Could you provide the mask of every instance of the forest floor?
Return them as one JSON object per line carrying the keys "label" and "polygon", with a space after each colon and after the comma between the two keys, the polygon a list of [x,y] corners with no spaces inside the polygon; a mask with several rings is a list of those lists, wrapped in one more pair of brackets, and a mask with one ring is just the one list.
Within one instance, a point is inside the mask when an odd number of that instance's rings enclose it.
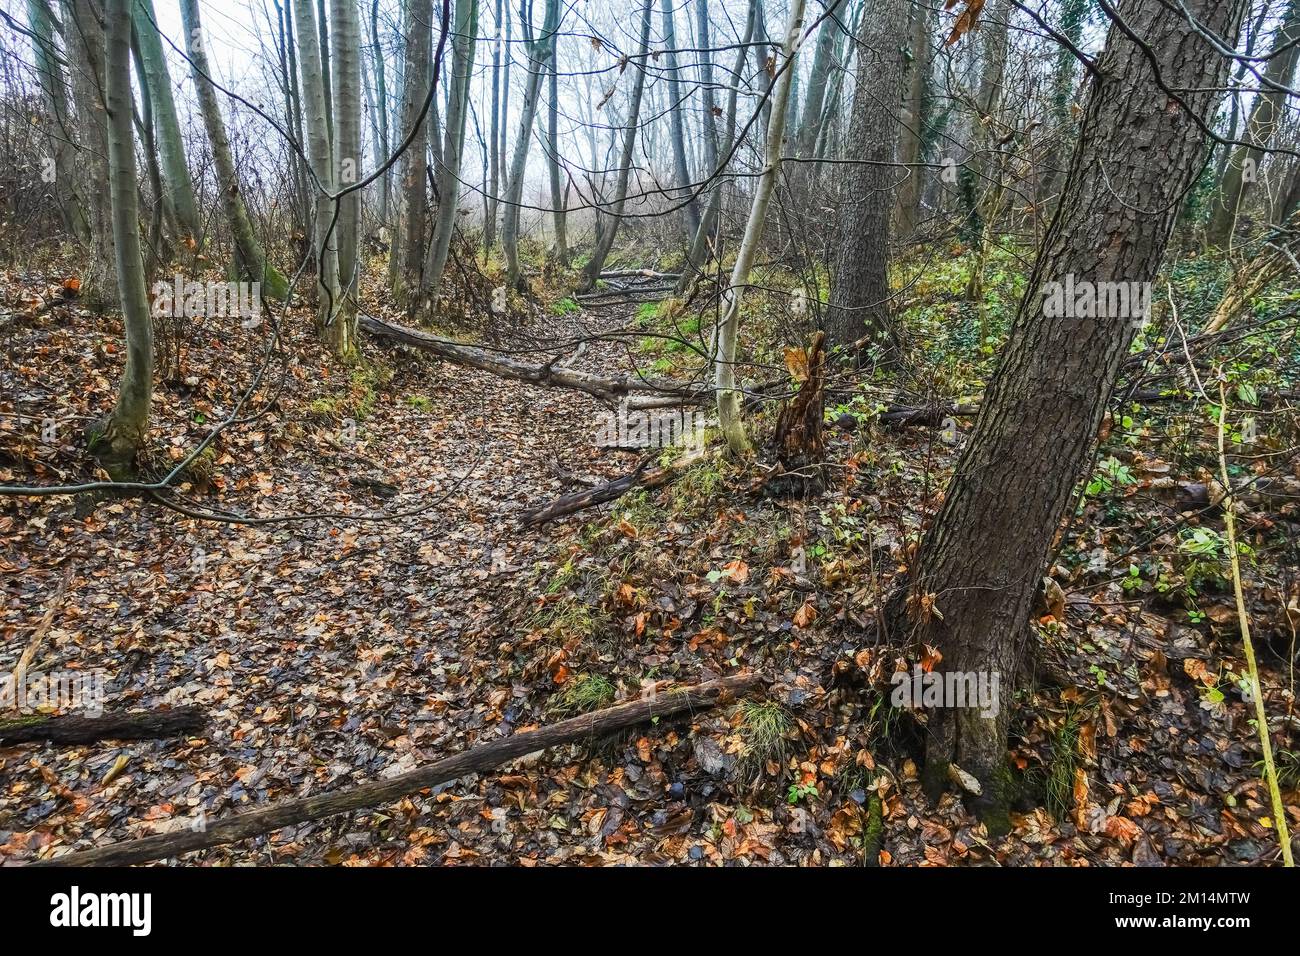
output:
{"label": "forest floor", "polygon": [[[1039,662],[1029,688],[1003,698],[1013,709],[1013,759],[1027,783],[1009,835],[992,840],[951,794],[934,806],[920,792],[917,770],[924,724],[889,703],[889,677],[906,653],[876,633],[880,600],[903,568],[959,450],[930,428],[829,430],[830,487],[822,498],[792,503],[748,493],[753,476],[707,460],[669,488],[523,531],[516,513],[576,488],[566,475],[605,480],[629,471],[638,456],[594,447],[606,407],[583,394],[515,382],[368,341],[353,369],[328,365],[301,309],[284,318],[284,347],[245,410],[178,490],[187,507],[265,517],[328,511],[354,516],[249,525],[195,519],[141,499],[12,499],[0,502],[0,668],[11,668],[46,614],[53,615],[32,670],[102,670],[111,711],[199,705],[211,722],[198,738],[80,746],[25,745],[0,748],[0,862],[26,863],[401,772],[474,744],[640,693],[648,681],[692,683],[750,667],[767,678],[764,698],[643,727],[618,737],[552,751],[373,810],[308,824],[184,858],[206,864],[604,864],[621,863],[1047,865],[1264,863],[1276,857],[1223,561],[1194,531],[1220,533],[1213,509],[1179,509],[1179,495],[1206,481],[1205,458],[1120,442],[1066,538],[1035,633]],[[0,370],[0,482],[65,483],[93,477],[83,453],[83,428],[111,406],[121,362],[121,322],[57,300],[58,276],[0,274],[0,297],[14,313]],[[1300,823],[1300,734],[1289,667],[1300,617],[1297,499],[1290,493],[1245,514],[1250,599],[1292,824]],[[207,321],[189,328],[181,369],[156,391],[151,472],[161,475],[230,413],[257,370],[270,328]],[[626,311],[534,316],[499,345],[528,350],[538,337],[630,320]],[[626,349],[606,342],[590,346],[576,361],[592,371],[630,371]],[[1214,432],[1208,422],[1188,434],[1201,448]]]}

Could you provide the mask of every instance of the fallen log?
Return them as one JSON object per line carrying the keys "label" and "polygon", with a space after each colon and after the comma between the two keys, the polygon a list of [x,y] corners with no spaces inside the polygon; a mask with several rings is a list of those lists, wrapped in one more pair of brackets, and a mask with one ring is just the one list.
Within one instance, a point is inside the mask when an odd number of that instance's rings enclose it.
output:
{"label": "fallen log", "polygon": [[376,780],[343,790],[288,801],[207,824],[204,829],[154,835],[85,851],[73,852],[32,866],[97,866],[138,864],[225,844],[345,812],[393,802],[412,793],[471,774],[491,770],[508,761],[540,750],[604,734],[655,718],[729,702],[758,683],[759,675],[749,672],[701,684],[666,691],[472,747],[459,754],[384,780]]}
{"label": "fallen log", "polygon": [[605,400],[614,401],[631,394],[673,395],[688,399],[698,399],[702,391],[699,387],[649,380],[633,375],[603,376],[565,367],[558,357],[542,365],[532,365],[504,355],[495,354],[480,348],[465,345],[418,330],[362,314],[359,319],[359,327],[380,339],[396,342],[430,352],[455,364],[475,368],[508,378],[541,385],[572,388]]}
{"label": "fallen log", "polygon": [[524,527],[550,522],[584,509],[615,500],[635,488],[653,489],[665,486],[680,477],[687,469],[705,458],[708,454],[703,450],[683,454],[668,465],[651,468],[650,463],[655,456],[648,456],[631,472],[609,482],[581,491],[562,496],[544,504],[525,509],[518,516],[518,523]]}
{"label": "fallen log", "polygon": [[0,720],[0,745],[42,741],[64,744],[87,744],[106,739],[129,740],[175,737],[200,731],[207,721],[203,711],[196,707],[179,707],[167,710],[127,712],[89,717],[68,716],[17,718]]}

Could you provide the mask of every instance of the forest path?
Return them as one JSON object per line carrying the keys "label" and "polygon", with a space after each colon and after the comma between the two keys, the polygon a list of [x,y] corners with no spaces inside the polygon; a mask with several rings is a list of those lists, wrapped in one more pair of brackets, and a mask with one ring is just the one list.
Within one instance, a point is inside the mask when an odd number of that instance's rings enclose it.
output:
{"label": "forest path", "polygon": [[[27,747],[0,752],[0,856],[21,861],[49,843],[84,847],[191,823],[200,812],[212,817],[401,770],[470,745],[488,725],[503,733],[525,709],[497,647],[503,608],[527,590],[526,573],[550,548],[550,529],[518,530],[513,514],[573,488],[555,475],[555,462],[574,472],[604,479],[625,470],[629,456],[599,452],[592,444],[607,408],[580,392],[524,384],[406,351],[385,356],[395,374],[363,400],[368,414],[322,416],[319,403],[289,387],[269,416],[229,432],[214,460],[222,495],[187,494],[189,505],[261,515],[329,511],[404,514],[447,496],[429,511],[380,521],[336,520],[250,526],[201,521],[134,500],[103,502],[83,521],[67,498],[22,502],[23,517],[4,519],[16,546],[7,566],[2,667],[10,667],[54,599],[65,572],[71,578],[32,670],[97,670],[105,681],[105,710],[198,704],[211,718],[207,734],[189,741],[104,742],[89,747]],[[207,420],[217,421],[240,384],[229,341],[212,340],[189,355],[198,386],[158,391],[162,432],[193,425],[195,395],[212,395]],[[49,332],[73,353],[93,351],[107,324],[80,313],[72,328]],[[592,343],[574,360],[592,371],[628,370],[618,345]],[[95,405],[95,392],[72,387],[70,382],[40,382],[41,398]],[[616,319],[609,314],[573,314],[545,335],[567,335]],[[292,358],[296,378],[316,376],[309,341]],[[269,858],[238,846],[215,852],[231,859]]]}

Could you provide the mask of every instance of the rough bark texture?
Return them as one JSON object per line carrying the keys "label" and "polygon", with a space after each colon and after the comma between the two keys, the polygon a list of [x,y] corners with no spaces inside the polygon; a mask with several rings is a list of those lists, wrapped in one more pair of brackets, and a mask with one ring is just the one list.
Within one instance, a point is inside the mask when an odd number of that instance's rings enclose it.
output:
{"label": "rough bark texture", "polygon": [[105,740],[131,740],[164,738],[199,732],[206,723],[206,716],[198,707],[182,707],[168,710],[133,712],[86,717],[70,716],[8,719],[0,718],[0,745],[8,746],[20,743],[44,741],[63,744],[85,744]]}
{"label": "rough bark texture", "polygon": [[[1066,281],[1149,282],[1156,274],[1183,197],[1199,172],[1205,156],[1205,136],[1193,118],[1158,87],[1144,51],[1112,23],[1088,99],[1060,205],[1045,236],[998,369],[987,389],[979,418],[933,526],[926,535],[914,571],[906,608],[912,638],[941,650],[943,671],[1001,673],[1002,701],[1010,700],[1033,600],[1051,542],[1091,450],[1116,378],[1137,328],[1129,318],[1047,318],[1042,305],[1046,283]],[[1006,706],[989,718],[975,708],[935,709],[927,726],[927,781],[932,791],[942,788],[954,763],[982,782],[977,808],[994,829],[1006,828],[1008,714]],[[1181,91],[1187,107],[1203,121],[1211,112],[1228,67],[1186,20],[1156,0],[1129,0],[1119,5],[1122,18],[1149,47],[1166,86]],[[1243,1],[1189,0],[1186,7],[1205,27],[1233,41],[1240,25]]]}
{"label": "rough bark texture", "polygon": [[[883,0],[870,16],[864,17],[858,37],[858,77],[845,157],[856,162],[842,172],[843,191],[840,196],[839,248],[825,325],[830,346],[847,345],[866,335],[874,339],[890,330],[888,265],[889,219],[898,173],[892,165],[899,133],[898,106],[902,96],[902,46],[909,0]],[[914,178],[919,172],[912,168],[905,174]]]}

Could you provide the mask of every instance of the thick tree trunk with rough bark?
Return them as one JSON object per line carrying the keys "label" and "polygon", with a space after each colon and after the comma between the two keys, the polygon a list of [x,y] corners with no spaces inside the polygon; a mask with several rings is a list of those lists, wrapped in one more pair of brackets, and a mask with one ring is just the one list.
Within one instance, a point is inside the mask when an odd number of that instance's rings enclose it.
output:
{"label": "thick tree trunk with rough bark", "polygon": [[[940,650],[942,672],[1000,674],[1002,707],[993,716],[972,707],[935,709],[927,725],[926,782],[932,793],[942,789],[954,764],[975,777],[982,787],[975,806],[993,829],[1005,830],[1009,788],[1006,757],[1009,702],[1026,641],[1030,611],[1050,545],[1092,449],[1117,375],[1136,332],[1134,317],[1119,308],[1111,318],[1058,318],[1047,306],[1050,283],[1149,283],[1156,275],[1181,202],[1204,163],[1206,138],[1198,123],[1211,114],[1226,74],[1226,63],[1181,15],[1157,0],[1127,0],[1118,6],[1127,25],[1148,44],[1166,86],[1181,91],[1186,111],[1158,86],[1145,52],[1112,24],[1092,84],[1061,202],[1045,236],[998,369],[986,390],[979,418],[938,515],[926,536],[912,574],[904,626],[914,641]],[[1187,9],[1208,29],[1234,42],[1245,0],[1187,0]]]}
{"label": "thick tree trunk with rough bark", "polygon": [[[881,337],[891,333],[888,257],[890,215],[898,172],[893,166],[899,133],[897,106],[902,97],[903,59],[901,50],[907,21],[908,0],[884,0],[863,20],[858,37],[858,77],[845,157],[856,162],[841,173],[839,248],[825,325],[830,346],[845,346],[866,336]],[[914,168],[904,173],[911,178],[920,174]]]}
{"label": "thick tree trunk with rough bark", "polygon": [[147,437],[152,393],[152,324],[140,242],[137,174],[132,123],[133,100],[130,74],[131,0],[109,0],[106,9],[106,94],[108,115],[109,175],[117,281],[126,335],[126,361],[115,407],[92,440],[91,449],[114,479],[128,477],[134,473],[135,460]]}

